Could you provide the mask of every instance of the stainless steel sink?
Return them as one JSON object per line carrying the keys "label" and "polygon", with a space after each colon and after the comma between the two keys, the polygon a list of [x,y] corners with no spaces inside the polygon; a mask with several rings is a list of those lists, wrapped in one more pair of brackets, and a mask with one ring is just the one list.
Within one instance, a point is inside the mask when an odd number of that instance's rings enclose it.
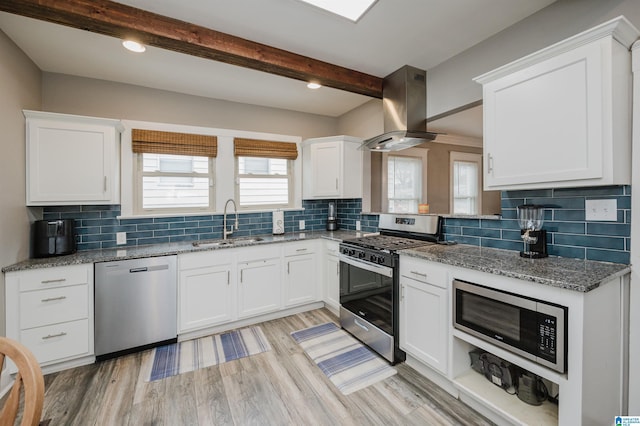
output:
{"label": "stainless steel sink", "polygon": [[191,244],[195,247],[207,248],[218,247],[225,247],[243,245],[263,241],[264,239],[260,237],[250,237],[246,238],[242,238],[225,240],[207,241],[196,241]]}
{"label": "stainless steel sink", "polygon": [[260,237],[249,237],[247,238],[241,238],[233,240],[230,240],[235,242],[235,244],[245,243],[245,244],[263,241],[264,239]]}

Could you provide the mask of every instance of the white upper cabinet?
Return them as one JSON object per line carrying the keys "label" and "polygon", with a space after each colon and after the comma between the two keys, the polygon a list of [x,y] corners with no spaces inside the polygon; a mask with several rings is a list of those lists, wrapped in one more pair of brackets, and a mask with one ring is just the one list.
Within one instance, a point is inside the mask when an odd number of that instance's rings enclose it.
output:
{"label": "white upper cabinet", "polygon": [[104,204],[118,204],[120,200],[119,161],[120,121],[116,120],[32,111],[25,111],[26,123],[26,154],[27,186],[26,203],[31,206],[44,205]]}
{"label": "white upper cabinet", "polygon": [[303,199],[352,198],[363,198],[363,151],[358,149],[362,143],[362,139],[346,136],[336,136],[321,138],[309,139],[302,142],[303,168]]}
{"label": "white upper cabinet", "polygon": [[476,78],[483,86],[485,175],[484,186],[486,190],[505,189],[525,189],[630,184],[631,168],[631,73],[629,48],[640,34],[624,17],[620,17]]}

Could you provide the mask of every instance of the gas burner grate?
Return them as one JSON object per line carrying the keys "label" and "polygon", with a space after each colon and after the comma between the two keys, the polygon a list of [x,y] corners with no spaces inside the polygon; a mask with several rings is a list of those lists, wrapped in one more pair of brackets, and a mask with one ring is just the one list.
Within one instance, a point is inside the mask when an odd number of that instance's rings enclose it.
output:
{"label": "gas burner grate", "polygon": [[378,250],[385,250],[394,251],[422,246],[432,244],[432,242],[416,239],[384,235],[373,235],[354,239],[346,240],[343,242],[353,245],[364,248]]}

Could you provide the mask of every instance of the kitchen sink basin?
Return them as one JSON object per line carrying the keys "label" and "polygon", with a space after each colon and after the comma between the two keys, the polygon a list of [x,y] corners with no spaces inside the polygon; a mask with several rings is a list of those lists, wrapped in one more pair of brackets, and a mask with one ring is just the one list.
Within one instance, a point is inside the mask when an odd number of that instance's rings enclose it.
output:
{"label": "kitchen sink basin", "polygon": [[207,241],[196,241],[192,243],[193,246],[198,247],[204,248],[221,247],[225,247],[243,245],[263,241],[264,239],[260,237],[249,237],[247,238],[242,238],[225,240]]}

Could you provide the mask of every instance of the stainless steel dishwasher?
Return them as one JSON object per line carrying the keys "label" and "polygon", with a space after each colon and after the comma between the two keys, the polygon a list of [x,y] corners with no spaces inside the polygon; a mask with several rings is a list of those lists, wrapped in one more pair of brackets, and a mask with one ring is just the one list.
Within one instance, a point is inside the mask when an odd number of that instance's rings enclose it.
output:
{"label": "stainless steel dishwasher", "polygon": [[176,256],[163,256],[139,259],[95,263],[95,351],[97,360],[101,360],[163,344],[177,341],[177,318],[176,314],[177,288]]}

